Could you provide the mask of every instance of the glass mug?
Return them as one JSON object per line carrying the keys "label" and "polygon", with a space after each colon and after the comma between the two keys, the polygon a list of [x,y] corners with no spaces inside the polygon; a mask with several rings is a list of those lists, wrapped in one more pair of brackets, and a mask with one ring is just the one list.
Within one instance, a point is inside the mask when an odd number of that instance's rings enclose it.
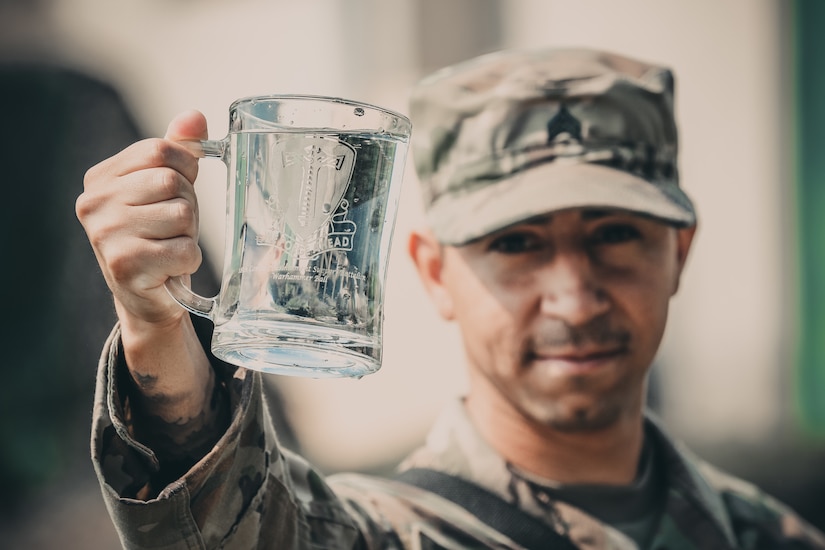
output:
{"label": "glass mug", "polygon": [[199,156],[220,158],[227,166],[227,224],[223,275],[219,294],[211,299],[194,293],[179,276],[168,280],[166,286],[172,297],[190,312],[210,319],[215,324],[211,347],[215,356],[229,363],[268,373],[313,377],[360,377],[377,371],[381,366],[384,284],[411,127],[409,118],[375,106],[341,99],[316,96],[287,95],[254,97],[237,100],[229,107],[229,133],[223,140],[205,140],[186,144]]}

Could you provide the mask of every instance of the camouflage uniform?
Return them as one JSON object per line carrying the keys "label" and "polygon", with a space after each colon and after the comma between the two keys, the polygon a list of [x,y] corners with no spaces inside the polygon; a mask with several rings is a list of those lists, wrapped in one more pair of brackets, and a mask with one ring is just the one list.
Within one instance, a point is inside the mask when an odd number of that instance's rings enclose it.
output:
{"label": "camouflage uniform", "polygon": [[[119,331],[114,330],[100,361],[94,413],[93,457],[108,508],[125,548],[168,550],[203,548],[245,549],[414,549],[521,548],[500,533],[496,532],[459,507],[435,495],[394,480],[355,474],[336,474],[325,479],[302,458],[280,447],[264,402],[261,374],[216,363],[216,370],[224,375],[232,411],[231,425],[214,448],[179,479],[168,484],[157,497],[146,501],[134,498],[139,489],[160,473],[155,453],[131,437],[125,421],[123,375],[127,375],[118,347]],[[647,427],[665,450],[663,460],[670,485],[651,549],[825,549],[825,538],[787,508],[751,485],[721,473],[670,441],[651,419]],[[584,550],[637,549],[627,536],[572,506],[543,498],[507,468],[504,461],[479,437],[458,403],[441,416],[424,446],[407,459],[402,467],[426,466],[469,479],[542,518]]]}

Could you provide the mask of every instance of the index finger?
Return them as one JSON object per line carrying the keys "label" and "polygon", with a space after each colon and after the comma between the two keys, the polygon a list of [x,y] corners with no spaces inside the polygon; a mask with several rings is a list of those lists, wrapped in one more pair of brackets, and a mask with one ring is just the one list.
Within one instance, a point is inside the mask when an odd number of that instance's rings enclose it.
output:
{"label": "index finger", "polygon": [[107,161],[108,165],[103,168],[109,170],[114,176],[119,177],[142,170],[163,167],[170,168],[180,173],[190,182],[194,183],[198,170],[198,159],[183,145],[167,139],[159,138],[149,138],[131,145]]}

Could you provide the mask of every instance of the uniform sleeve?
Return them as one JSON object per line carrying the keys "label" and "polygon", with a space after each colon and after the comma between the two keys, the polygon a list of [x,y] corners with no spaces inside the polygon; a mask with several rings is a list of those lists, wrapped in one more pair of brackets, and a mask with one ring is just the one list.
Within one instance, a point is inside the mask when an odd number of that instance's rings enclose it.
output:
{"label": "uniform sleeve", "polygon": [[181,476],[166,484],[155,497],[144,500],[137,497],[142,487],[163,475],[154,452],[134,439],[127,428],[128,407],[124,407],[123,379],[128,373],[122,359],[119,328],[115,327],[106,344],[99,363],[93,416],[92,457],[110,515],[125,549],[278,549],[329,548],[356,549],[361,539],[354,520],[320,474],[299,457],[288,453],[279,446],[264,400],[260,373],[215,362],[214,366],[220,382],[228,393],[231,416],[229,427],[212,449]]}

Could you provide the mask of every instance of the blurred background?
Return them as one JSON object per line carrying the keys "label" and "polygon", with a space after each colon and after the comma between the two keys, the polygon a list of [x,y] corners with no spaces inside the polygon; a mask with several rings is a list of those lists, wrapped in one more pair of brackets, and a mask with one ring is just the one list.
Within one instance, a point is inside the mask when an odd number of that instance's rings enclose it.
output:
{"label": "blurred background", "polygon": [[[825,233],[825,156],[820,152],[825,143],[825,34],[825,3],[814,0],[748,0],[663,2],[659,0],[315,0],[0,0],[0,97],[5,103],[0,142],[3,303],[10,307],[0,343],[8,358],[0,390],[0,478],[3,496],[0,538],[5,548],[118,548],[88,457],[89,422],[97,356],[114,318],[108,293],[73,210],[85,169],[143,136],[163,136],[167,122],[178,112],[195,107],[208,116],[211,138],[225,137],[229,104],[239,97],[271,93],[307,93],[347,97],[407,113],[407,94],[417,79],[442,66],[497,49],[560,46],[598,47],[673,67],[676,74],[682,181],[699,208],[700,230],[651,380],[651,404],[671,430],[707,459],[764,487],[825,530]],[[421,440],[440,407],[463,390],[463,360],[456,328],[436,317],[405,253],[406,233],[423,222],[412,162],[408,163],[387,283],[384,367],[361,381],[267,378],[272,393],[280,395],[290,442],[323,470],[385,472]],[[225,170],[221,163],[203,160],[197,188],[202,207],[203,278],[212,278],[222,268]]]}

